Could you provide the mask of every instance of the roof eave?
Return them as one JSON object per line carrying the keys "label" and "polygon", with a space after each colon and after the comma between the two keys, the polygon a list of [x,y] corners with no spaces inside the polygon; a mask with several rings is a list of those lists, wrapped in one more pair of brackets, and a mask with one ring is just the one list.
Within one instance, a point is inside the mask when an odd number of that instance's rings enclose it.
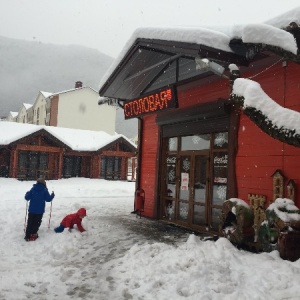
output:
{"label": "roof eave", "polygon": [[[126,65],[130,59],[137,49],[142,48],[162,53],[173,55],[181,55],[184,57],[197,57],[206,58],[218,61],[223,61],[229,63],[235,63],[241,65],[248,65],[248,61],[245,56],[240,55],[233,52],[229,52],[204,45],[200,44],[183,42],[154,39],[137,38],[135,41],[119,63],[114,69],[106,81],[102,85],[99,90],[99,95],[104,96],[111,97],[105,94],[110,85],[116,78],[120,72]],[[125,98],[121,100],[130,100]]]}

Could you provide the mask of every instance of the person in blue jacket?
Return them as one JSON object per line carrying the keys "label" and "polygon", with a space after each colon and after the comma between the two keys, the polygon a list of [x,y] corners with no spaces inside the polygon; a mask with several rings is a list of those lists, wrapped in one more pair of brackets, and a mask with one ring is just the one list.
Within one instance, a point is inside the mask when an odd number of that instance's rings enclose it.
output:
{"label": "person in blue jacket", "polygon": [[32,241],[39,237],[37,233],[41,224],[44,212],[45,212],[45,202],[51,202],[55,196],[53,190],[50,196],[44,178],[38,178],[36,183],[33,186],[30,191],[26,192],[25,197],[26,201],[30,201],[28,211],[28,218],[25,236],[25,241]]}

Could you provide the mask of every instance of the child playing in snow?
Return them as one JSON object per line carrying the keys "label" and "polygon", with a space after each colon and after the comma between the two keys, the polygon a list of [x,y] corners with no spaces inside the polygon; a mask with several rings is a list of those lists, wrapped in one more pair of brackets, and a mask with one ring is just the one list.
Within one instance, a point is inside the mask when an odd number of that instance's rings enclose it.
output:
{"label": "child playing in snow", "polygon": [[55,196],[53,191],[50,195],[47,188],[45,179],[41,177],[42,178],[38,178],[36,184],[34,184],[30,191],[26,192],[25,196],[25,200],[29,201],[28,216],[27,225],[24,239],[27,241],[35,241],[38,236],[38,231],[42,221],[43,215],[45,211],[45,202],[51,202]]}
{"label": "child playing in snow", "polygon": [[61,222],[60,226],[57,227],[53,230],[57,233],[60,233],[64,231],[65,228],[69,228],[69,230],[70,232],[72,228],[73,230],[73,226],[76,224],[78,229],[81,233],[85,231],[86,231],[82,226],[81,224],[82,220],[86,215],[86,209],[84,208],[80,208],[76,213],[70,214],[63,218],[62,222]]}

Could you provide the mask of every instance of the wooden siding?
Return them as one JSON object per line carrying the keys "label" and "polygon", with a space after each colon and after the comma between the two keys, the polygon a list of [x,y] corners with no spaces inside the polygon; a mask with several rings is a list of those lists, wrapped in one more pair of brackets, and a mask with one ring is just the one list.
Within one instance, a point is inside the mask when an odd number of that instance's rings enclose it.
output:
{"label": "wooden siding", "polygon": [[[143,117],[142,148],[142,154],[140,187],[145,190],[145,201],[144,216],[151,217],[156,217],[156,211],[158,198],[157,193],[157,180],[159,169],[157,161],[159,158],[159,128],[155,121],[156,117],[156,114]],[[183,108],[214,101],[221,98],[229,98],[230,90],[230,85],[228,80],[220,79],[222,80],[216,80],[217,76],[211,76],[211,77],[205,86],[199,82],[193,82],[186,85],[178,87],[177,96],[178,96],[179,108]],[[171,115],[173,110],[169,110]]]}
{"label": "wooden siding", "polygon": [[145,193],[145,200],[144,215],[150,217],[154,217],[155,213],[155,209],[157,202],[156,193],[155,195],[156,187],[156,172],[157,174],[156,165],[156,161],[158,157],[157,149],[158,145],[158,127],[155,121],[156,114],[150,116],[144,117],[144,123],[142,135],[143,140],[142,143],[142,158],[141,169],[140,188],[144,189]]}
{"label": "wooden siding", "polygon": [[221,98],[225,99],[229,98],[230,92],[230,86],[229,81],[224,79],[220,79],[216,80],[216,76],[211,76],[210,80],[206,80],[207,84],[205,86],[202,82],[196,81],[184,86],[179,86],[177,91],[179,106],[179,108],[183,108],[196,105],[214,101]]}
{"label": "wooden siding", "polygon": [[[259,128],[246,116],[241,114],[238,132],[238,149],[236,159],[236,170],[237,196],[247,202],[249,193],[266,195],[269,202],[272,198],[272,184],[273,180],[272,175],[276,169],[280,169],[286,177],[286,183],[292,178],[299,188],[300,184],[300,148],[294,147],[283,143],[270,137]],[[262,89],[274,100],[279,104],[283,106],[300,112],[300,103],[299,99],[300,91],[300,66],[294,63],[288,61],[287,66],[283,66],[282,62],[272,65],[277,58],[273,58],[273,60],[268,66],[273,65],[268,70],[264,61],[260,69],[257,62],[253,69],[255,74],[248,70],[240,75],[245,78],[255,75],[252,80],[256,81],[261,84]],[[156,179],[158,175],[157,159],[159,158],[158,145],[158,127],[155,121],[156,115],[151,115],[143,118],[141,178],[140,185],[145,191],[145,216],[152,217],[155,215],[157,197],[156,192]],[[220,98],[229,98],[230,92],[230,84],[228,80],[221,79],[217,80],[212,76],[211,80],[207,79],[202,82],[192,82],[178,87],[177,91],[179,107],[177,110],[183,108],[214,101]],[[300,189],[296,194],[296,205],[300,207]],[[171,109],[169,113],[175,110]]]}
{"label": "wooden siding", "polygon": [[[112,142],[111,147],[118,150],[112,151],[108,150],[102,151],[75,151],[71,150],[60,141],[48,134],[45,137],[45,132],[39,131],[14,142],[9,145],[3,146],[0,152],[0,177],[7,177],[18,178],[22,180],[32,179],[32,177],[38,177],[41,171],[47,180],[52,179],[58,179],[63,177],[63,156],[75,156],[81,158],[80,172],[77,176],[89,178],[100,178],[100,158],[108,156],[121,158],[121,164],[120,169],[121,177],[118,179],[127,180],[127,158],[136,156],[136,150],[132,145],[122,139],[120,143],[128,145],[125,153],[119,145],[120,141],[118,140],[113,144]],[[48,165],[41,170],[37,167],[28,166],[28,163],[31,159],[27,157],[31,155],[35,156],[40,155],[37,153],[42,153],[47,155]],[[19,153],[26,153],[26,155],[26,167],[22,166],[19,170]],[[129,153],[127,149],[131,150]]]}
{"label": "wooden siding", "polygon": [[[286,178],[285,185],[292,178],[299,188],[300,182],[300,174],[299,170],[300,164],[300,148],[288,145],[278,141],[272,138],[262,131],[246,116],[242,115],[240,119],[240,123],[238,137],[238,151],[236,159],[236,169],[238,193],[238,197],[246,201],[248,193],[263,194],[267,196],[267,202],[273,199],[273,180],[272,175],[276,169],[280,169]],[[299,99],[300,91],[300,70],[299,65],[289,62],[285,68],[280,61],[273,67],[252,79],[261,83],[262,89],[274,100],[279,104],[286,107],[300,112],[300,103]],[[300,194],[298,190],[296,193],[296,205],[300,207]]]}
{"label": "wooden siding", "polygon": [[94,155],[92,156],[91,169],[91,174],[92,178],[100,178],[100,156],[98,155]]}

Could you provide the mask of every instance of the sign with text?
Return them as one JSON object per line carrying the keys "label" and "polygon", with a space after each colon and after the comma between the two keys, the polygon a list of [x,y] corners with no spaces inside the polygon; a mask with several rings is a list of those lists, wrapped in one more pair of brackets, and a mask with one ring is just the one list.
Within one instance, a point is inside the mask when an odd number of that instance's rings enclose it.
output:
{"label": "sign with text", "polygon": [[186,190],[186,191],[188,190],[189,182],[189,173],[181,173],[181,190]]}
{"label": "sign with text", "polygon": [[162,89],[153,93],[145,95],[140,98],[132,100],[125,102],[124,107],[124,113],[125,119],[135,118],[146,114],[161,111],[166,109],[173,108],[177,107],[177,99],[175,95],[174,88],[169,86],[168,88]]}

